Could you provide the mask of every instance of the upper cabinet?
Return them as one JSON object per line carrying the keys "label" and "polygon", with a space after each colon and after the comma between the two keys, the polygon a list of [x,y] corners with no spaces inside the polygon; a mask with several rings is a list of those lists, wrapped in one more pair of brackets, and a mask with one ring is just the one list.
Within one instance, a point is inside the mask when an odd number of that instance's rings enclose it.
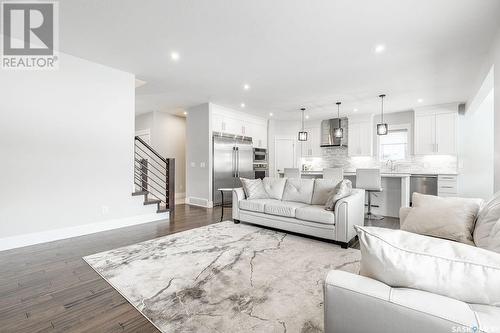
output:
{"label": "upper cabinet", "polygon": [[414,142],[416,155],[430,155],[434,154],[445,155],[457,155],[457,136],[458,114],[458,104],[443,105],[419,109],[415,109],[415,125]]}
{"label": "upper cabinet", "polygon": [[236,135],[244,136],[252,138],[253,146],[257,148],[267,148],[267,119],[253,116],[217,105],[213,104],[210,104],[210,108],[212,113],[212,131]]}
{"label": "upper cabinet", "polygon": [[320,127],[308,127],[304,129],[308,134],[308,140],[304,142],[300,142],[302,149],[302,157],[321,157],[320,137],[321,133],[320,132]]}
{"label": "upper cabinet", "polygon": [[348,156],[372,156],[373,152],[373,115],[359,115],[354,116],[350,116],[348,120]]}

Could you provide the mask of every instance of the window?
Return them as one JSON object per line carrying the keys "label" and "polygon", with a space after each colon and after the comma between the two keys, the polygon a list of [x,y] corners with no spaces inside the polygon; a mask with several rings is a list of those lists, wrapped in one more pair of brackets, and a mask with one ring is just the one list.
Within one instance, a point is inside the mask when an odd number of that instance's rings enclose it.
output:
{"label": "window", "polygon": [[379,160],[383,161],[392,160],[403,160],[407,158],[408,154],[408,129],[398,129],[396,130],[389,130],[387,135],[379,136]]}

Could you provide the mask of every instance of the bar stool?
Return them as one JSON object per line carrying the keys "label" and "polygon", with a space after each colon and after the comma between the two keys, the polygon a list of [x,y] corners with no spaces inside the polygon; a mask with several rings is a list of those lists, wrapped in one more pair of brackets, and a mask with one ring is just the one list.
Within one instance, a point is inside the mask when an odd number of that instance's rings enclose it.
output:
{"label": "bar stool", "polygon": [[370,168],[372,169],[356,169],[356,188],[364,189],[368,194],[368,211],[365,217],[372,220],[380,220],[385,217],[372,214],[371,209],[371,197],[372,193],[377,192],[382,192],[381,181],[380,169]]}
{"label": "bar stool", "polygon": [[287,178],[301,178],[300,174],[300,170],[297,168],[284,168],[284,177]]}
{"label": "bar stool", "polygon": [[324,168],[323,171],[323,179],[330,179],[342,181],[344,177],[342,168]]}

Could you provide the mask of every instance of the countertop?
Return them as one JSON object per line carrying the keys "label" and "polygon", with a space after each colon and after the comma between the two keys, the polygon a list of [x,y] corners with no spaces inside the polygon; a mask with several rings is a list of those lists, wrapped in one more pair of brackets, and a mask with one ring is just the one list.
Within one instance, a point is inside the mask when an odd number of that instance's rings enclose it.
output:
{"label": "countertop", "polygon": [[[403,172],[386,172],[382,171],[381,174],[382,177],[393,177],[397,178],[404,177],[408,177],[412,175],[458,175],[458,173],[456,172],[445,172],[447,173],[439,172]],[[301,171],[301,174],[306,175],[322,175],[324,171],[318,170],[309,170],[307,171]],[[354,176],[356,175],[356,171],[354,170],[345,170],[343,175],[350,176]]]}

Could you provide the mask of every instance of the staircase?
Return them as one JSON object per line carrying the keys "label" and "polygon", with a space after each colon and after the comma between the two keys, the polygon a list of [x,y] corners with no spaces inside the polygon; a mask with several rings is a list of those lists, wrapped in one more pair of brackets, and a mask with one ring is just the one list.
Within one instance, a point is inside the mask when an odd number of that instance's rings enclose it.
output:
{"label": "staircase", "polygon": [[157,205],[157,213],[169,212],[171,217],[173,216],[175,207],[175,159],[171,158],[164,158],[147,143],[139,137],[135,135],[134,146],[134,183],[136,188],[132,195],[137,196],[141,195],[144,196],[144,205]]}

